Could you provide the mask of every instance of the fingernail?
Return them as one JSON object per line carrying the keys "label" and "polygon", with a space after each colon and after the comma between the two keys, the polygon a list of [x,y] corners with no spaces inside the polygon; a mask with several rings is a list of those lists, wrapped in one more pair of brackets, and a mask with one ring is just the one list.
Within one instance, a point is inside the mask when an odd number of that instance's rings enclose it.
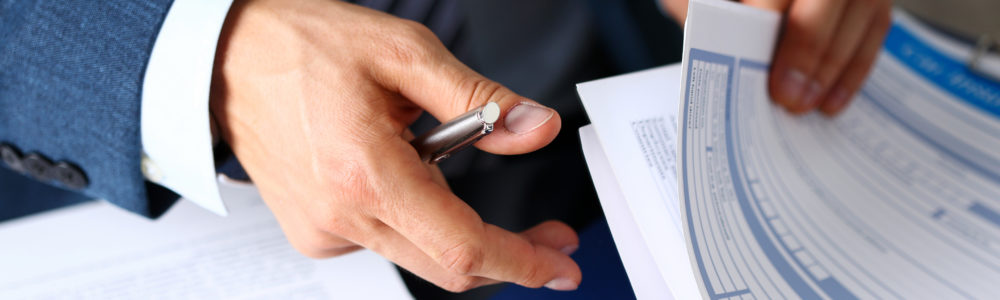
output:
{"label": "fingernail", "polygon": [[781,78],[781,86],[780,90],[786,100],[791,102],[783,104],[790,105],[798,104],[794,101],[799,101],[805,87],[807,78],[802,72],[794,69],[790,69],[785,71]]}
{"label": "fingernail", "polygon": [[517,103],[507,114],[504,120],[504,125],[507,130],[517,134],[522,134],[530,132],[544,124],[555,114],[555,110],[527,101]]}
{"label": "fingernail", "polygon": [[849,100],[850,94],[847,89],[840,87],[836,87],[831,93],[829,97],[823,106],[824,111],[833,112],[839,111],[842,106]]}
{"label": "fingernail", "polygon": [[577,283],[569,279],[563,278],[557,278],[549,282],[544,285],[545,287],[553,290],[562,291],[571,291],[577,289]]}
{"label": "fingernail", "polygon": [[818,82],[814,81],[809,84],[803,96],[799,106],[804,109],[811,109],[816,107],[819,101],[823,91],[821,86]]}
{"label": "fingernail", "polygon": [[569,255],[572,255],[577,250],[579,246],[577,245],[568,245],[570,246],[566,246],[559,250],[564,254]]}

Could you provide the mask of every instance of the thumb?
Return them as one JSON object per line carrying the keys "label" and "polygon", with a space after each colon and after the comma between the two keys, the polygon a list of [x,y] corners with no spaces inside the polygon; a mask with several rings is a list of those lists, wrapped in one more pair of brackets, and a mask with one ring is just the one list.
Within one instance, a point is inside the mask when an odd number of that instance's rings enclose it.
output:
{"label": "thumb", "polygon": [[541,148],[548,144],[556,137],[561,126],[561,121],[557,112],[534,101],[519,95],[498,83],[488,79],[465,66],[450,54],[440,57],[443,61],[419,65],[411,65],[404,71],[396,74],[402,74],[397,87],[399,93],[424,109],[440,121],[446,122],[468,111],[490,102],[495,102],[501,107],[501,116],[495,124],[493,132],[474,145],[485,151],[497,154],[521,154],[531,152]]}
{"label": "thumb", "polygon": [[743,0],[741,2],[747,5],[770,10],[782,13],[789,7],[790,1],[788,0]]}

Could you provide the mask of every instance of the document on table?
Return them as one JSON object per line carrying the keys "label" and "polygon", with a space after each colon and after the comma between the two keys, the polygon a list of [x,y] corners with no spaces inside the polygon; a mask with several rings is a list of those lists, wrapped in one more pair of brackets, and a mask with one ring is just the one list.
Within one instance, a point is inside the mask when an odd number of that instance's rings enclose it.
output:
{"label": "document on table", "polygon": [[221,189],[231,211],[229,217],[220,217],[186,201],[179,201],[166,215],[154,221],[130,214],[103,202],[83,204],[0,224],[0,299],[139,299],[143,298],[310,299],[412,299],[393,265],[369,250],[317,261],[300,255],[288,244],[275,220],[252,187],[222,183]]}
{"label": "document on table", "polygon": [[[662,298],[665,289],[675,298],[838,298],[990,298],[1000,294],[1000,206],[1000,84],[969,73],[964,64],[971,48],[943,37],[901,12],[895,12],[893,25],[872,74],[849,108],[834,119],[818,115],[792,116],[770,102],[766,90],[767,71],[780,20],[778,15],[723,1],[691,1],[686,27],[684,60],[680,71],[673,66],[581,84],[578,89],[593,124],[580,130],[589,166],[604,161],[612,175],[592,167],[592,174],[620,253],[644,253],[623,260],[639,299]],[[986,65],[996,65],[996,57],[989,57]]]}

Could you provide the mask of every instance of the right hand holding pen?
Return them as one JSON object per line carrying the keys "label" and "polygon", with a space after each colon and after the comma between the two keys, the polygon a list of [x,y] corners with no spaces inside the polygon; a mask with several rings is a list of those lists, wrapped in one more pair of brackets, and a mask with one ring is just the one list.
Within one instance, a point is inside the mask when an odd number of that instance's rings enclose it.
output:
{"label": "right hand holding pen", "polygon": [[[558,290],[574,290],[581,280],[581,271],[567,253],[576,249],[579,239],[570,227],[551,220],[519,234],[483,222],[477,213],[451,192],[437,167],[422,163],[408,141],[414,137],[406,128],[425,110],[444,121],[488,102],[498,102],[503,113],[493,133],[476,144],[480,149],[499,154],[521,154],[539,149],[554,139],[560,127],[560,115],[477,74],[454,58],[429,30],[416,23],[337,1],[238,1],[231,10],[220,42],[213,82],[211,108],[220,125],[222,136],[231,146],[276,217],[291,244],[303,254],[316,258],[336,256],[366,247],[439,286],[455,292],[503,281],[530,287],[546,286]],[[497,178],[496,188],[505,188],[503,178]]]}

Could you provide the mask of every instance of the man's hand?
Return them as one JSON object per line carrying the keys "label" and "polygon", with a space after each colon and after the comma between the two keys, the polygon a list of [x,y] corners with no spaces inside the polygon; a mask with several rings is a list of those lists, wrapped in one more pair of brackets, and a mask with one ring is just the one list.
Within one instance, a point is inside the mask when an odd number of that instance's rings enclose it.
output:
{"label": "man's hand", "polygon": [[[821,112],[832,116],[844,109],[862,85],[874,62],[890,25],[891,0],[742,0],[746,4],[785,13],[781,36],[774,55],[768,82],[770,94],[774,101],[794,113],[805,113],[818,108]],[[659,0],[674,17],[683,22],[687,7],[687,0]]]}
{"label": "man's hand", "polygon": [[[220,125],[222,134],[252,178],[292,245],[305,255],[316,258],[336,256],[366,247],[445,289],[455,292],[502,281],[561,290],[574,290],[582,278],[579,268],[567,255],[579,245],[575,232],[562,222],[545,222],[518,235],[483,222],[476,212],[451,193],[438,168],[422,162],[408,142],[414,137],[406,128],[425,109],[440,120],[447,120],[489,101],[500,104],[503,114],[494,132],[475,145],[483,150],[500,154],[521,154],[541,148],[555,138],[560,126],[560,115],[479,75],[456,60],[429,30],[419,24],[339,1],[309,1],[253,0],[234,4],[225,25],[217,57],[211,108]],[[497,188],[504,188],[503,178],[497,178]]]}

